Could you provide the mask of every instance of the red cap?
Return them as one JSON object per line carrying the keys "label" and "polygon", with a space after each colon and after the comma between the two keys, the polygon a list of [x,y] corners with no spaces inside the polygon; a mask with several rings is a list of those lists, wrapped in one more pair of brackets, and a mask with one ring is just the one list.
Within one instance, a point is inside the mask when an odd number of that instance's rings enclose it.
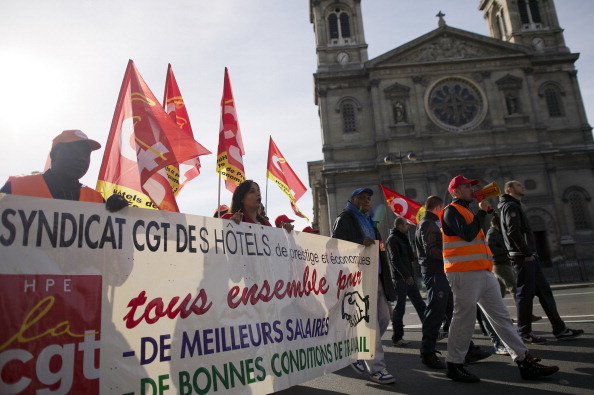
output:
{"label": "red cap", "polygon": [[313,229],[312,227],[308,226],[304,228],[303,228],[302,232],[305,232],[319,234],[319,230]]}
{"label": "red cap", "polygon": [[87,135],[83,132],[79,130],[65,130],[54,138],[52,142],[52,149],[59,143],[67,143],[79,141],[83,141],[87,142],[90,147],[93,151],[101,148],[101,144],[96,141],[89,139]]}
{"label": "red cap", "polygon": [[275,223],[276,227],[280,227],[281,225],[281,223],[286,222],[291,223],[295,221],[289,218],[286,215],[282,214],[284,215],[280,215],[275,219]]}
{"label": "red cap", "polygon": [[217,216],[218,216],[220,212],[220,214],[221,216],[225,214],[229,211],[229,207],[227,205],[223,204],[221,205],[220,205],[218,209],[215,210],[214,215]]}
{"label": "red cap", "polygon": [[449,184],[448,189],[448,191],[451,195],[453,192],[458,186],[470,183],[472,185],[477,185],[479,182],[479,180],[473,179],[468,179],[461,175],[458,175],[452,179]]}

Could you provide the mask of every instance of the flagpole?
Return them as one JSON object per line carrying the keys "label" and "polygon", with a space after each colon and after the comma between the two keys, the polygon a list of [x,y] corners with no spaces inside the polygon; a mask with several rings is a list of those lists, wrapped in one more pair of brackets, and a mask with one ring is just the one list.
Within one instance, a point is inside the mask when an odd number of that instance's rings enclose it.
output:
{"label": "flagpole", "polygon": [[221,189],[221,172],[219,169],[218,175],[219,173],[218,191],[217,206],[218,218],[220,218],[221,217],[220,212],[220,207]]}
{"label": "flagpole", "polygon": [[[265,210],[269,210],[268,209],[267,199],[268,189],[268,184],[269,180],[267,176],[266,178],[266,182],[265,195]],[[265,212],[268,213],[267,211]]]}

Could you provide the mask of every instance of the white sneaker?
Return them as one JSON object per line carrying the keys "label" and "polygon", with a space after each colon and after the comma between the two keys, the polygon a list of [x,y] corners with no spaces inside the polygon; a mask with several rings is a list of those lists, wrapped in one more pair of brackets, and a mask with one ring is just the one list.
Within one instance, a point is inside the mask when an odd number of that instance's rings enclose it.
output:
{"label": "white sneaker", "polygon": [[395,380],[394,376],[389,373],[386,369],[384,369],[371,375],[370,378],[373,381],[380,384],[390,384],[395,382]]}
{"label": "white sneaker", "polygon": [[359,360],[351,364],[352,369],[359,374],[363,374],[367,372],[366,368],[364,364],[361,360]]}

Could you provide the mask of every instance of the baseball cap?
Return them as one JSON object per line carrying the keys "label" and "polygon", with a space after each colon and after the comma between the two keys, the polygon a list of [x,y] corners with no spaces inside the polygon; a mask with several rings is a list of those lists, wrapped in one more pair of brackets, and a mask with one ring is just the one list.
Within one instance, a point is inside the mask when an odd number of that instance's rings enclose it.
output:
{"label": "baseball cap", "polygon": [[221,215],[225,214],[229,211],[229,207],[227,205],[223,204],[221,205],[220,205],[218,209],[215,210],[214,214],[216,217],[219,213],[219,211]]}
{"label": "baseball cap", "polygon": [[355,189],[352,193],[350,199],[352,199],[356,196],[364,192],[366,192],[371,196],[373,195],[373,191],[369,188],[357,188],[359,189]]}
{"label": "baseball cap", "polygon": [[470,183],[472,185],[477,185],[479,182],[479,180],[473,179],[468,179],[461,175],[458,175],[452,179],[449,184],[448,189],[448,191],[451,195],[455,189],[459,186],[461,185]]}
{"label": "baseball cap", "polygon": [[304,228],[303,228],[302,232],[305,232],[319,234],[319,230],[315,229],[311,228],[313,227],[307,226]]}
{"label": "baseball cap", "polygon": [[52,140],[52,149],[59,143],[67,143],[79,141],[86,141],[92,150],[97,150],[101,148],[101,144],[94,140],[89,139],[87,135],[83,132],[79,130],[65,130],[62,132]]}
{"label": "baseball cap", "polygon": [[279,215],[275,220],[275,224],[278,228],[283,222],[287,222],[291,223],[295,221],[294,220],[289,218],[286,215],[282,214],[284,215]]}

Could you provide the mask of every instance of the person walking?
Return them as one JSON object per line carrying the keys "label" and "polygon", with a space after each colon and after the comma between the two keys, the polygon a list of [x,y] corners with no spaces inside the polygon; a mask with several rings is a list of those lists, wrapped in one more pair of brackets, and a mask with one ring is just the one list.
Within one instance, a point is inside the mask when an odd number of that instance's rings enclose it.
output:
{"label": "person walking", "polygon": [[409,225],[404,217],[397,217],[394,222],[394,228],[390,230],[390,235],[386,242],[392,273],[397,295],[396,305],[392,314],[393,332],[392,341],[395,346],[402,347],[409,345],[411,343],[403,339],[404,333],[404,328],[403,319],[405,312],[407,295],[413,305],[418,315],[421,322],[423,322],[426,305],[416,284],[414,276],[413,264],[415,259],[411,245],[408,238]]}

